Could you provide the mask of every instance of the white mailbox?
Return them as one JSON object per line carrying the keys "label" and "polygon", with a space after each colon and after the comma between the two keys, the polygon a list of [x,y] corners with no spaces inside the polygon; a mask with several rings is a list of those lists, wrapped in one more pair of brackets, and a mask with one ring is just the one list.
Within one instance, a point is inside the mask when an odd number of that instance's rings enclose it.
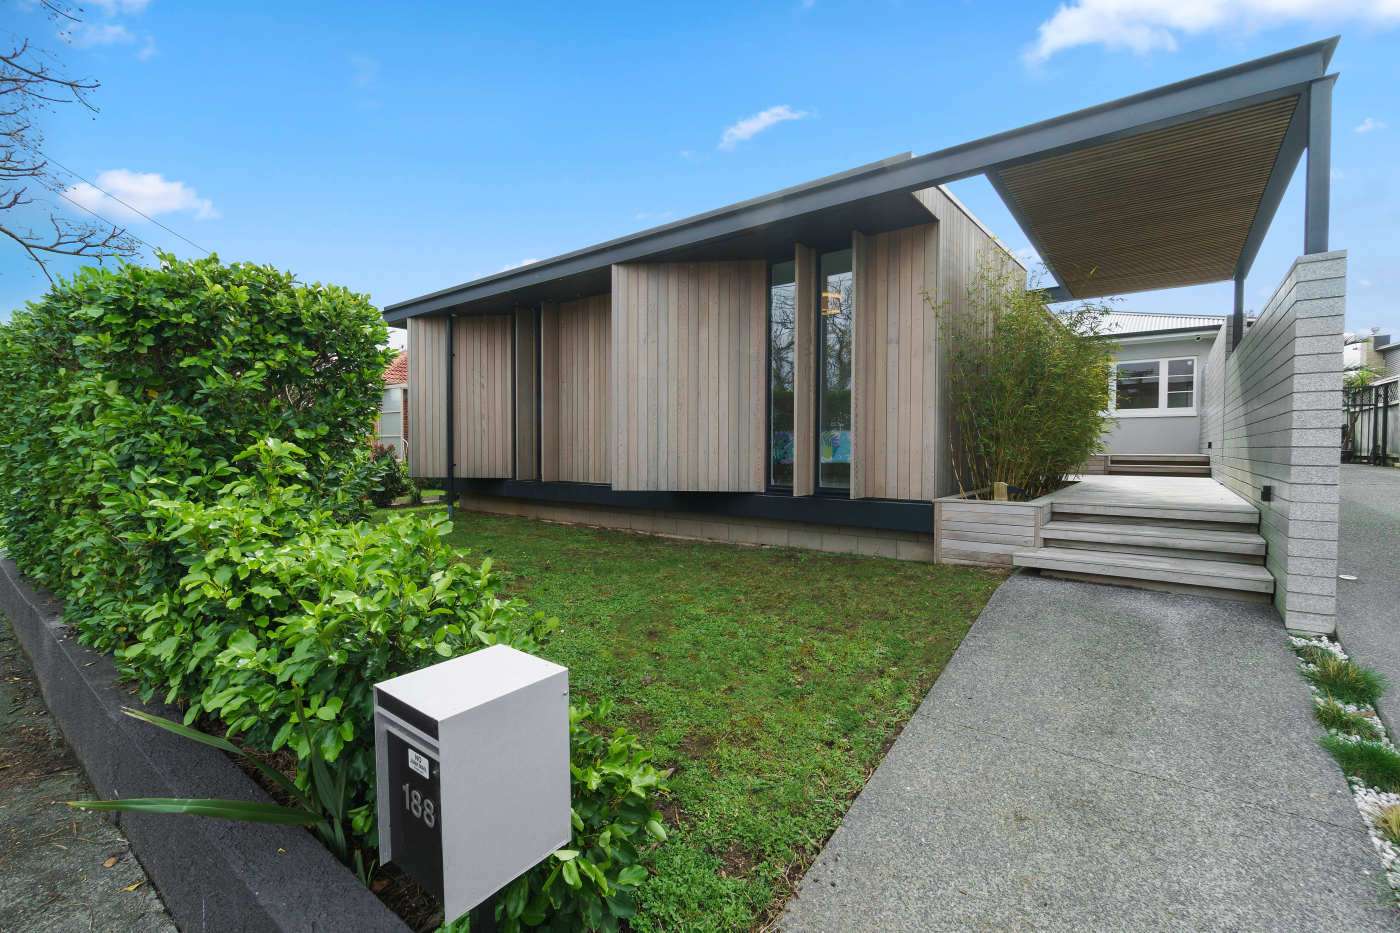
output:
{"label": "white mailbox", "polygon": [[571,840],[567,668],[499,644],[377,684],[375,716],[380,861],[392,862],[442,899],[448,921],[461,916]]}

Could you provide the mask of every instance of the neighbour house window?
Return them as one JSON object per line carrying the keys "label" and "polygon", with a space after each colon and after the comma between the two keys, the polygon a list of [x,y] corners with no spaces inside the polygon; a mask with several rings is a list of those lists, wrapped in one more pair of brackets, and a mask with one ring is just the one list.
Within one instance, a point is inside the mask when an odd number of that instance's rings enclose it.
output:
{"label": "neighbour house window", "polygon": [[380,412],[377,428],[377,444],[395,449],[398,459],[404,459],[406,452],[406,447],[403,426],[403,414],[405,387],[393,386],[383,390]]}
{"label": "neighbour house window", "polygon": [[1166,415],[1194,415],[1196,394],[1196,358],[1188,357],[1156,360],[1122,361],[1114,363],[1114,377],[1112,387],[1112,412],[1119,417]]}
{"label": "neighbour house window", "polygon": [[819,385],[818,410],[818,487],[831,490],[849,491],[852,454],[852,348],[854,305],[852,263],[852,251],[847,249],[821,255],[819,266],[818,319],[819,323],[818,360]]}
{"label": "neighbour house window", "polygon": [[769,464],[768,485],[775,487],[792,487],[794,471],[794,404],[795,276],[794,261],[774,263],[770,268],[768,311],[769,395]]}

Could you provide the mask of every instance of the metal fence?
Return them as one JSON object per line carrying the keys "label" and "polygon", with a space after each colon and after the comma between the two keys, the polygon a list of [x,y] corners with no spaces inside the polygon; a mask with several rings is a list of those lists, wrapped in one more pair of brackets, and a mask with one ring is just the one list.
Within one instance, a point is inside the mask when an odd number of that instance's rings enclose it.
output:
{"label": "metal fence", "polygon": [[1344,409],[1345,417],[1342,440],[1342,461],[1389,466],[1400,460],[1400,382],[1390,381],[1383,383],[1344,389]]}

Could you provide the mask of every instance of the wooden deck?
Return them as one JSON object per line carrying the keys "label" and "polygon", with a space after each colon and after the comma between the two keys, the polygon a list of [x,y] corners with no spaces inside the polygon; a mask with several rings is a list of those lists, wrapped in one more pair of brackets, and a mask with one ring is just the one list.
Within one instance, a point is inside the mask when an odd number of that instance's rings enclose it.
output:
{"label": "wooden deck", "polygon": [[1212,478],[1200,477],[1085,475],[1077,482],[1045,497],[1057,513],[1102,514],[1137,517],[1254,524],[1258,521],[1258,509]]}

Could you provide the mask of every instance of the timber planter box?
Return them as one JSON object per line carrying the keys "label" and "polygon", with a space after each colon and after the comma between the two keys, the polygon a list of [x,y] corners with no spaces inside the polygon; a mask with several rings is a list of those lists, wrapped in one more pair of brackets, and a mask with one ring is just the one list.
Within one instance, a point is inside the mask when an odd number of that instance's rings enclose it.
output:
{"label": "timber planter box", "polygon": [[1012,553],[1040,547],[1040,530],[1050,517],[1050,496],[1028,501],[997,501],[980,497],[980,492],[944,497],[934,501],[934,533],[935,563],[1012,567]]}

